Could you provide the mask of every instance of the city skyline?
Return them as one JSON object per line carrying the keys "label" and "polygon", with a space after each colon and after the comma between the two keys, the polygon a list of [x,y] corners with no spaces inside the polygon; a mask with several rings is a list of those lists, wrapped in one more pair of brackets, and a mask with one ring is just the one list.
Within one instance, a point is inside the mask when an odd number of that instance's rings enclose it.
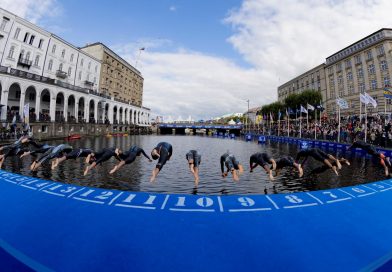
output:
{"label": "city skyline", "polygon": [[29,0],[6,1],[0,0],[0,6],[36,23],[79,46],[98,41],[104,42],[131,64],[135,66],[139,48],[145,47],[138,61],[138,68],[145,79],[143,105],[151,108],[154,114],[162,116],[186,116],[191,115],[196,119],[204,119],[223,115],[229,112],[244,112],[248,109],[246,99],[250,100],[251,108],[277,100],[277,87],[312,67],[325,62],[325,57],[333,54],[348,45],[381,28],[392,26],[392,20],[388,18],[388,11],[392,6],[388,1],[369,2],[357,1],[306,1],[279,3],[274,3],[267,1],[240,1],[208,2],[162,1],[132,2],[112,7],[108,1],[101,1],[99,6],[90,0],[79,3],[75,1]]}

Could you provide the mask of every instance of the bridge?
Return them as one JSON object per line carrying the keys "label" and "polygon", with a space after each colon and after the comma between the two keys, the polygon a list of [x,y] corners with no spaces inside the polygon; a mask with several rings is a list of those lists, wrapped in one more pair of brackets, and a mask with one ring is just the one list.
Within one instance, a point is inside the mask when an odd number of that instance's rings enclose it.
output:
{"label": "bridge", "polygon": [[211,132],[221,133],[226,134],[224,133],[233,134],[239,136],[243,127],[242,125],[231,125],[213,124],[191,123],[178,123],[174,124],[168,123],[163,123],[158,125],[158,130],[159,134],[175,134],[184,135],[186,134],[186,130],[190,130],[194,135],[199,132],[200,133],[204,133],[208,134],[211,130]]}

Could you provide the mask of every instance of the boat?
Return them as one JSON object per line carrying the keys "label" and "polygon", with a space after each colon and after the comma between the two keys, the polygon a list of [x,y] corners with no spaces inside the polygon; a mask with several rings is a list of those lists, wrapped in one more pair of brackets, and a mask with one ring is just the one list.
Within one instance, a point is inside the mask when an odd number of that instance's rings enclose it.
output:
{"label": "boat", "polygon": [[81,139],[81,135],[77,134],[72,134],[74,135],[71,135],[67,137],[66,138],[66,139],[71,140]]}

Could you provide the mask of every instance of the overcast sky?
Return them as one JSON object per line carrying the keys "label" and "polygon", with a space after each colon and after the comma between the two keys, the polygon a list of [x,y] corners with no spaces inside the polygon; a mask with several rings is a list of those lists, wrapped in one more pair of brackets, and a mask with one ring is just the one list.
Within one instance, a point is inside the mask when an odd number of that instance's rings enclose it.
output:
{"label": "overcast sky", "polygon": [[[133,65],[138,61],[137,67],[144,75],[144,106],[151,108],[154,114],[159,115],[185,118],[191,115],[195,119],[204,119],[232,112],[244,112],[247,108],[246,99],[250,99],[250,107],[255,107],[272,102],[277,99],[277,87],[296,76],[324,62],[326,57],[383,27],[392,28],[392,1],[388,0],[358,1],[318,0],[297,1],[293,0],[251,0],[247,1],[231,0],[145,0],[141,1],[109,0],[60,1],[48,0],[0,0],[0,6],[32,21],[78,46],[101,40]],[[146,48],[138,60],[138,50],[141,46]]]}

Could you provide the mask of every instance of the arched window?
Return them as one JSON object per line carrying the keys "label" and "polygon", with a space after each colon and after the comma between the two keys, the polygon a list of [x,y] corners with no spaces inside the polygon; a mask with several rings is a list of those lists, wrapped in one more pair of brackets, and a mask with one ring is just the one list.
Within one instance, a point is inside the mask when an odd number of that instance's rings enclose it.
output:
{"label": "arched window", "polygon": [[78,77],[79,81],[80,79],[81,81],[82,73],[80,70]]}
{"label": "arched window", "polygon": [[21,29],[19,28],[17,28],[14,35],[14,39],[18,39],[20,32]]}
{"label": "arched window", "polygon": [[89,71],[91,67],[91,62],[89,62],[88,67]]}
{"label": "arched window", "polygon": [[63,49],[61,55],[62,58],[64,58],[65,54],[65,49]]}
{"label": "arched window", "polygon": [[63,67],[63,64],[61,62],[59,65],[59,69],[57,70],[62,71]]}
{"label": "arched window", "polygon": [[11,46],[8,56],[8,58],[12,59],[14,54],[15,48],[15,46]]}
{"label": "arched window", "polygon": [[73,62],[74,54],[71,54],[70,58],[70,62]]}
{"label": "arched window", "polygon": [[30,54],[32,53],[28,52],[27,51],[26,58],[27,62],[30,58]]}
{"label": "arched window", "polygon": [[81,67],[83,67],[84,59],[81,59]]}
{"label": "arched window", "polygon": [[48,70],[51,71],[52,71],[53,64],[53,60],[50,60],[48,66]]}
{"label": "arched window", "polygon": [[24,57],[24,50],[21,50],[19,57],[19,59],[23,59]]}
{"label": "arched window", "polygon": [[38,66],[39,65],[39,61],[40,57],[38,54],[35,58],[34,66]]}
{"label": "arched window", "polygon": [[70,77],[72,72],[72,68],[70,66],[68,69],[68,76]]}
{"label": "arched window", "polygon": [[56,44],[54,44],[52,48],[52,53],[54,54],[56,50]]}

